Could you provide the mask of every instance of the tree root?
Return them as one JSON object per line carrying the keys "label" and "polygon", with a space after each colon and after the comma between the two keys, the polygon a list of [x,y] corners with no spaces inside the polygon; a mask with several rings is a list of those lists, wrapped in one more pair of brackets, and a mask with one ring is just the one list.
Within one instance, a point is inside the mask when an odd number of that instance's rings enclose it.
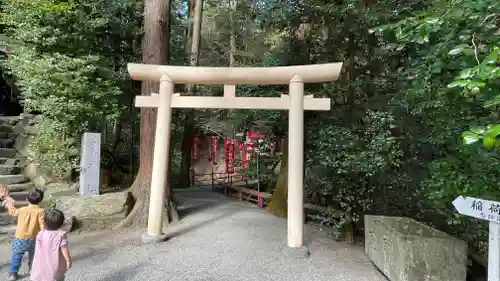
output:
{"label": "tree root", "polygon": [[166,213],[164,218],[168,221],[164,222],[167,224],[176,223],[180,221],[180,216],[178,212],[177,207],[174,201],[175,200],[168,200],[165,205],[166,205],[165,211]]}
{"label": "tree root", "polygon": [[286,170],[281,171],[274,191],[273,196],[269,202],[265,210],[276,215],[283,217],[287,215],[287,195],[286,191],[287,187],[287,174]]}
{"label": "tree root", "polygon": [[288,177],[288,143],[286,139],[282,141],[282,155],[281,166],[280,171],[278,175],[278,179],[274,190],[273,195],[268,204],[265,210],[276,215],[281,216],[287,216],[287,199]]}
{"label": "tree root", "polygon": [[345,226],[345,231],[344,235],[345,237],[345,241],[349,244],[353,244],[355,243],[354,232],[354,224],[352,223],[347,223]]}
{"label": "tree root", "polygon": [[139,213],[140,211],[143,207],[145,200],[144,195],[139,189],[139,178],[137,175],[133,183],[128,190],[128,192],[131,192],[132,196],[135,200],[135,203],[132,209],[125,219],[123,220],[116,226],[112,229],[122,229],[128,227],[132,224]]}
{"label": "tree root", "polygon": [[[144,224],[147,224],[147,211],[142,210],[150,204],[145,200],[149,200],[139,188],[139,177],[135,178],[134,182],[128,190],[128,192],[131,192],[132,196],[135,200],[135,203],[132,209],[126,218],[122,220],[119,224],[114,227],[115,230],[122,229],[129,227],[133,225],[144,227]],[[165,204],[163,220],[164,220],[164,225],[177,222],[180,220],[176,204],[173,201],[175,200],[168,200]],[[139,216],[143,216],[146,215],[145,219]]]}

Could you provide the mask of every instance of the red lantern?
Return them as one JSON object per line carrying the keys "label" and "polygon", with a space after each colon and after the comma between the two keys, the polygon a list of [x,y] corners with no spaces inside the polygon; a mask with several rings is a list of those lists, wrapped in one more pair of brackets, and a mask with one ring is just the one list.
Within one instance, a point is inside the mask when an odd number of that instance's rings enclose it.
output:
{"label": "red lantern", "polygon": [[244,169],[248,168],[248,150],[249,152],[252,148],[252,145],[250,144],[244,144],[244,150],[242,162],[242,169]]}
{"label": "red lantern", "polygon": [[199,160],[200,152],[200,146],[201,142],[199,137],[197,136],[196,135],[193,139],[192,146],[192,157],[193,161],[197,161]]}
{"label": "red lantern", "polygon": [[242,156],[243,150],[243,143],[239,142],[237,148],[238,146],[237,151],[238,155],[239,153],[239,158],[240,160],[243,159],[243,154]]}
{"label": "red lantern", "polygon": [[215,165],[217,165],[218,149],[219,136],[213,136],[212,139],[213,137],[212,159],[212,163]]}
{"label": "red lantern", "polygon": [[230,160],[229,149],[230,143],[230,139],[225,138],[224,140],[224,144],[225,160],[225,172],[228,173],[229,173]]}
{"label": "red lantern", "polygon": [[225,154],[226,164],[226,173],[229,174],[234,174],[235,171],[234,168],[235,152],[234,154],[235,140],[233,139],[226,139],[224,140],[225,144],[225,148],[226,156]]}
{"label": "red lantern", "polygon": [[213,148],[212,141],[212,137],[210,136],[206,136],[206,138],[208,146],[208,159],[209,163],[212,163],[213,159],[212,157],[213,155],[213,151],[212,153]]}
{"label": "red lantern", "polygon": [[250,131],[247,133],[248,137],[248,138],[253,139],[261,139],[265,137],[265,135],[259,132],[250,132]]}

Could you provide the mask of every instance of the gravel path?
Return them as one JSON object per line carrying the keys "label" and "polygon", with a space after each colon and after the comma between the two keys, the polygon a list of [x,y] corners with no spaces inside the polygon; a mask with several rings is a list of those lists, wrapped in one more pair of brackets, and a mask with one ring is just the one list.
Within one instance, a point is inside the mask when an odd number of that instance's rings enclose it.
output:
{"label": "gravel path", "polygon": [[[286,220],[266,213],[248,204],[238,202],[208,190],[192,189],[175,192],[181,204],[181,213],[184,217],[181,222],[168,228],[171,239],[166,242],[154,245],[144,245],[139,243],[139,238],[143,231],[131,230],[116,232],[76,234],[69,237],[74,264],[66,279],[68,281],[157,281],[173,280],[200,281],[259,280],[355,281],[386,281],[364,254],[363,249],[358,246],[351,246],[331,240],[325,233],[307,226],[305,232],[311,255],[308,259],[297,260],[284,257],[281,252],[286,240]],[[3,243],[0,247],[0,270],[7,272],[10,255],[9,245]]]}

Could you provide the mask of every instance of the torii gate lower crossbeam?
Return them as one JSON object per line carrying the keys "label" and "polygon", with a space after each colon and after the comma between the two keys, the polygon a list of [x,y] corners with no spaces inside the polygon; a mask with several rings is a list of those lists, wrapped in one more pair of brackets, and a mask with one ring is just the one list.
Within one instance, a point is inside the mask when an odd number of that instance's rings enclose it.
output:
{"label": "torii gate lower crossbeam", "polygon": [[[163,233],[163,212],[167,179],[172,112],[172,108],[212,108],[289,110],[289,150],[287,220],[288,225],[287,234],[287,252],[293,251],[294,256],[298,253],[308,255],[308,250],[303,244],[304,216],[303,210],[304,152],[304,110],[330,110],[330,99],[318,99],[311,96],[304,96],[304,83],[333,81],[337,79],[343,63],[263,68],[217,68],[168,66],[129,64],[128,69],[132,79],[146,81],[160,81],[160,89],[158,94],[136,97],[136,107],[158,107],[153,162],[150,204],[147,233],[143,237],[144,242],[158,242],[167,238]],[[279,98],[259,97],[235,97],[235,84],[289,84],[289,95],[283,95]],[[203,84],[225,84],[224,97],[191,97],[174,94],[174,83]]]}

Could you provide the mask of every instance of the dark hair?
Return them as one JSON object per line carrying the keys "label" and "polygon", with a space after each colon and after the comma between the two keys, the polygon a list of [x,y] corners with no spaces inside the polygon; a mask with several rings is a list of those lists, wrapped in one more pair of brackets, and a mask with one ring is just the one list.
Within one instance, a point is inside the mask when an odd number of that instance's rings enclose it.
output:
{"label": "dark hair", "polygon": [[43,200],[44,196],[44,192],[42,190],[38,189],[34,189],[29,192],[27,196],[27,201],[31,204],[36,205],[40,204]]}
{"label": "dark hair", "polygon": [[55,209],[46,209],[44,218],[45,228],[48,230],[57,230],[61,228],[64,224],[65,220],[65,217],[61,210]]}

